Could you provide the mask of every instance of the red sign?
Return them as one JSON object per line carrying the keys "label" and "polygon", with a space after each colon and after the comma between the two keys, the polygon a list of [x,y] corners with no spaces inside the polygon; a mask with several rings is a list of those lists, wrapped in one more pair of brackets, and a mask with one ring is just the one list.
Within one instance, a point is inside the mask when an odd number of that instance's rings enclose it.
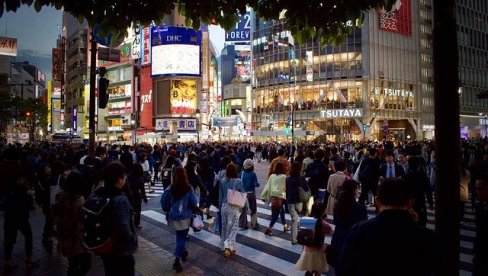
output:
{"label": "red sign", "polygon": [[383,9],[379,11],[379,29],[385,31],[392,32],[408,36],[412,36],[412,15],[411,4],[410,0],[398,0],[393,6],[391,11],[387,11]]}
{"label": "red sign", "polygon": [[63,76],[62,67],[62,52],[61,48],[53,48],[52,51],[52,79],[55,81],[61,81]]}
{"label": "red sign", "polygon": [[140,71],[140,102],[140,127],[148,129],[154,129],[153,120],[153,113],[152,90],[152,80],[150,74],[150,66],[142,67]]}

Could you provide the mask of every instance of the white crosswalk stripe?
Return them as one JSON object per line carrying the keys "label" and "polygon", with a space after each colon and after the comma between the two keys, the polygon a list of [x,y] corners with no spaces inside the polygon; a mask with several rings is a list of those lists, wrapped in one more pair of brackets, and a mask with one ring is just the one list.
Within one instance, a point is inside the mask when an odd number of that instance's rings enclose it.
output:
{"label": "white crosswalk stripe", "polygon": [[[272,229],[277,232],[275,236],[265,236],[263,232],[265,228],[269,225],[271,213],[270,207],[264,204],[258,203],[258,223],[261,227],[261,231],[250,230],[240,230],[237,236],[242,236],[252,240],[251,244],[247,243],[237,243],[237,255],[255,263],[266,267],[280,273],[287,275],[303,275],[303,272],[296,271],[294,267],[294,262],[290,262],[290,258],[288,254],[287,260],[283,259],[278,255],[267,253],[254,248],[263,248],[263,246],[274,248],[278,248],[292,255],[296,261],[299,257],[302,247],[299,245],[291,245],[289,234],[282,234],[283,228],[280,218]],[[460,261],[465,265],[460,267],[470,270],[472,263],[473,242],[475,235],[471,222],[475,217],[468,207],[465,217],[465,224],[461,230],[461,236],[460,245],[463,252],[460,255]],[[215,247],[215,250],[219,250],[220,237],[209,231],[206,226],[203,231],[196,233],[190,231],[192,236]],[[143,216],[152,219],[161,223],[166,224],[165,216],[161,211],[149,210],[141,212]],[[163,188],[157,184],[154,188],[157,188],[153,194],[147,194],[153,197],[158,196],[164,193]],[[434,213],[429,211],[428,216],[429,222],[427,226],[433,230],[434,226],[432,222],[434,218]],[[375,216],[374,211],[370,208],[367,213],[370,218]],[[461,269],[459,275],[470,275],[469,271]],[[291,219],[290,215],[286,213],[285,218],[290,226]],[[330,245],[331,237],[326,237],[325,243]],[[247,219],[250,220],[250,215]]]}

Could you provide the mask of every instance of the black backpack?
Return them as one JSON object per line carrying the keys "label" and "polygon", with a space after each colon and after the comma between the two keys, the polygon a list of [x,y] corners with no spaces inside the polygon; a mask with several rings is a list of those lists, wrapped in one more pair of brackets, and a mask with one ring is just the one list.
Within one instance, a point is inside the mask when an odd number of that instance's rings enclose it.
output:
{"label": "black backpack", "polygon": [[109,252],[114,245],[114,231],[111,218],[112,214],[112,197],[109,196],[107,191],[103,187],[98,189],[89,196],[83,207],[84,212],[83,221],[83,245],[88,251],[97,254],[103,254]]}

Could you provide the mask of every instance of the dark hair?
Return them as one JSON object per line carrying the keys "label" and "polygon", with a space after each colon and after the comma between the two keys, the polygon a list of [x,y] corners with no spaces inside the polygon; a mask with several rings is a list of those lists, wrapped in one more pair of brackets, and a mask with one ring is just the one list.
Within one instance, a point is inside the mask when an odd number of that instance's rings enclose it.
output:
{"label": "dark hair", "polygon": [[377,195],[378,199],[382,205],[392,206],[397,207],[402,207],[406,206],[413,197],[412,195],[412,191],[408,184],[406,180],[402,179],[392,178],[387,178],[378,186]]}
{"label": "dark hair", "polygon": [[393,151],[392,150],[389,150],[385,151],[385,156],[393,156],[394,157],[395,156]]}
{"label": "dark hair", "polygon": [[314,159],[320,161],[325,157],[325,152],[324,150],[319,148],[320,149],[315,150],[314,155]]}
{"label": "dark hair", "polygon": [[368,149],[368,150],[370,157],[374,157],[372,156],[376,155],[377,152],[375,148],[372,147]]}
{"label": "dark hair", "polygon": [[410,156],[408,159],[408,167],[409,171],[414,171],[419,169],[420,161],[419,157],[415,156]]}
{"label": "dark hair", "polygon": [[344,161],[340,160],[336,161],[338,162],[335,162],[334,166],[337,172],[338,171],[344,171],[346,169],[346,165]]}
{"label": "dark hair", "polygon": [[282,148],[280,148],[277,153],[279,155],[277,156],[281,156],[285,155],[285,150]]}
{"label": "dark hair", "polygon": [[104,186],[108,189],[113,189],[119,179],[123,179],[125,175],[125,168],[121,162],[117,161],[113,161],[110,163],[104,168],[102,173],[104,181]]}
{"label": "dark hair", "polygon": [[323,228],[322,221],[322,217],[324,214],[326,209],[326,205],[325,204],[321,202],[316,202],[318,203],[314,203],[311,209],[311,216],[312,216],[317,219],[315,226],[314,245],[314,246],[318,247],[322,246],[322,245],[324,241]]}
{"label": "dark hair", "polygon": [[137,163],[132,167],[133,176],[134,175],[136,177],[142,177],[144,172],[141,164]]}
{"label": "dark hair", "polygon": [[227,165],[233,162],[232,161],[230,158],[231,157],[225,156],[221,158],[220,163],[221,169],[227,168]]}
{"label": "dark hair", "polygon": [[274,171],[273,173],[277,175],[281,174],[285,174],[285,167],[283,163],[279,162],[275,165]]}
{"label": "dark hair", "polygon": [[346,216],[351,212],[355,202],[355,194],[358,187],[359,183],[354,180],[346,180],[340,187],[339,195],[337,195],[337,200],[335,204],[334,211],[334,215]]}
{"label": "dark hair", "polygon": [[294,162],[291,167],[290,172],[290,176],[301,176],[301,164],[298,162]]}
{"label": "dark hair", "polygon": [[185,168],[187,175],[188,176],[197,174],[195,173],[195,169],[197,165],[198,164],[194,161],[191,161],[187,162],[187,163],[184,168]]}
{"label": "dark hair", "polygon": [[235,164],[231,163],[229,164],[228,164],[226,168],[225,177],[229,179],[236,178],[238,178],[238,174],[237,167]]}
{"label": "dark hair", "polygon": [[76,170],[72,170],[66,178],[66,180],[62,186],[64,192],[65,192],[69,202],[74,202],[78,197],[81,193],[84,184],[83,183],[83,176],[80,171]]}
{"label": "dark hair", "polygon": [[180,166],[175,168],[173,174],[173,180],[172,189],[171,187],[172,194],[175,199],[179,199],[189,192],[191,187],[189,183],[186,171],[183,167]]}

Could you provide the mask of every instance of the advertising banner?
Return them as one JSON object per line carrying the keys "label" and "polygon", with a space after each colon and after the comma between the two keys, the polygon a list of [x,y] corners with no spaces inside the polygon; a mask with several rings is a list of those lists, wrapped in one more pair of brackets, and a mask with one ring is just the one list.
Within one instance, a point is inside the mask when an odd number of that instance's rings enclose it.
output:
{"label": "advertising banner", "polygon": [[109,102],[108,105],[108,114],[111,115],[115,115],[129,113],[131,112],[132,104],[131,100],[127,100],[125,101]]}
{"label": "advertising banner", "polygon": [[196,130],[197,126],[197,124],[196,119],[179,119],[175,120],[169,119],[156,119],[156,123],[155,130],[158,131],[169,131],[171,126],[172,122],[176,121],[176,125],[178,130]]}
{"label": "advertising banner", "polygon": [[212,126],[225,127],[239,126],[238,125],[238,117],[214,117],[213,120]]}
{"label": "advertising banner", "polygon": [[239,16],[239,20],[236,24],[235,28],[225,33],[225,41],[231,42],[250,42],[251,34],[251,18],[250,13],[246,13],[246,14]]}
{"label": "advertising banner", "polygon": [[57,112],[57,113],[61,112],[61,101],[60,99],[56,99],[52,98],[51,100],[52,104],[52,110],[53,112]]}
{"label": "advertising banner", "polygon": [[197,83],[195,79],[184,79],[180,80],[171,80],[170,87],[170,110],[171,114],[194,114],[196,111],[196,100]]}
{"label": "advertising banner", "polygon": [[236,52],[234,60],[235,72],[235,76],[241,79],[242,82],[249,82],[251,77],[251,52],[249,51],[236,51]]}
{"label": "advertising banner", "polygon": [[132,30],[132,38],[131,53],[131,57],[133,60],[138,59],[141,57],[141,27],[139,23],[133,23]]}
{"label": "advertising banner", "polygon": [[107,91],[109,96],[109,99],[114,99],[127,97],[131,97],[132,85],[130,84],[125,84],[127,85],[123,85],[109,88]]}
{"label": "advertising banner", "polygon": [[16,38],[0,37],[0,55],[11,56],[17,56],[17,40]]}
{"label": "advertising banner", "polygon": [[412,13],[410,0],[401,0],[396,2],[391,11],[386,11],[385,9],[381,9],[378,13],[379,17],[379,29],[385,31],[396,33],[407,36],[412,36]]}
{"label": "advertising banner", "polygon": [[146,27],[142,30],[141,35],[141,49],[142,47],[141,56],[141,65],[146,65],[150,63],[151,59],[151,45],[150,36],[151,32],[149,27]]}
{"label": "advertising banner", "polygon": [[150,67],[146,66],[141,68],[140,75],[141,75],[140,82],[140,106],[139,119],[140,127],[143,127],[147,129],[151,129],[154,127],[153,122],[153,105],[152,80],[150,77]]}
{"label": "advertising banner", "polygon": [[62,77],[63,79],[62,66],[62,52],[61,48],[53,48],[52,51],[52,77],[53,81],[61,81]]}
{"label": "advertising banner", "polygon": [[151,76],[173,76],[177,75],[196,76],[201,76],[201,51],[202,35],[201,31],[197,31],[181,27],[161,26],[156,26],[151,28]]}
{"label": "advertising banner", "polygon": [[313,74],[314,76],[313,67],[313,51],[306,51],[306,78],[309,82],[313,81]]}

